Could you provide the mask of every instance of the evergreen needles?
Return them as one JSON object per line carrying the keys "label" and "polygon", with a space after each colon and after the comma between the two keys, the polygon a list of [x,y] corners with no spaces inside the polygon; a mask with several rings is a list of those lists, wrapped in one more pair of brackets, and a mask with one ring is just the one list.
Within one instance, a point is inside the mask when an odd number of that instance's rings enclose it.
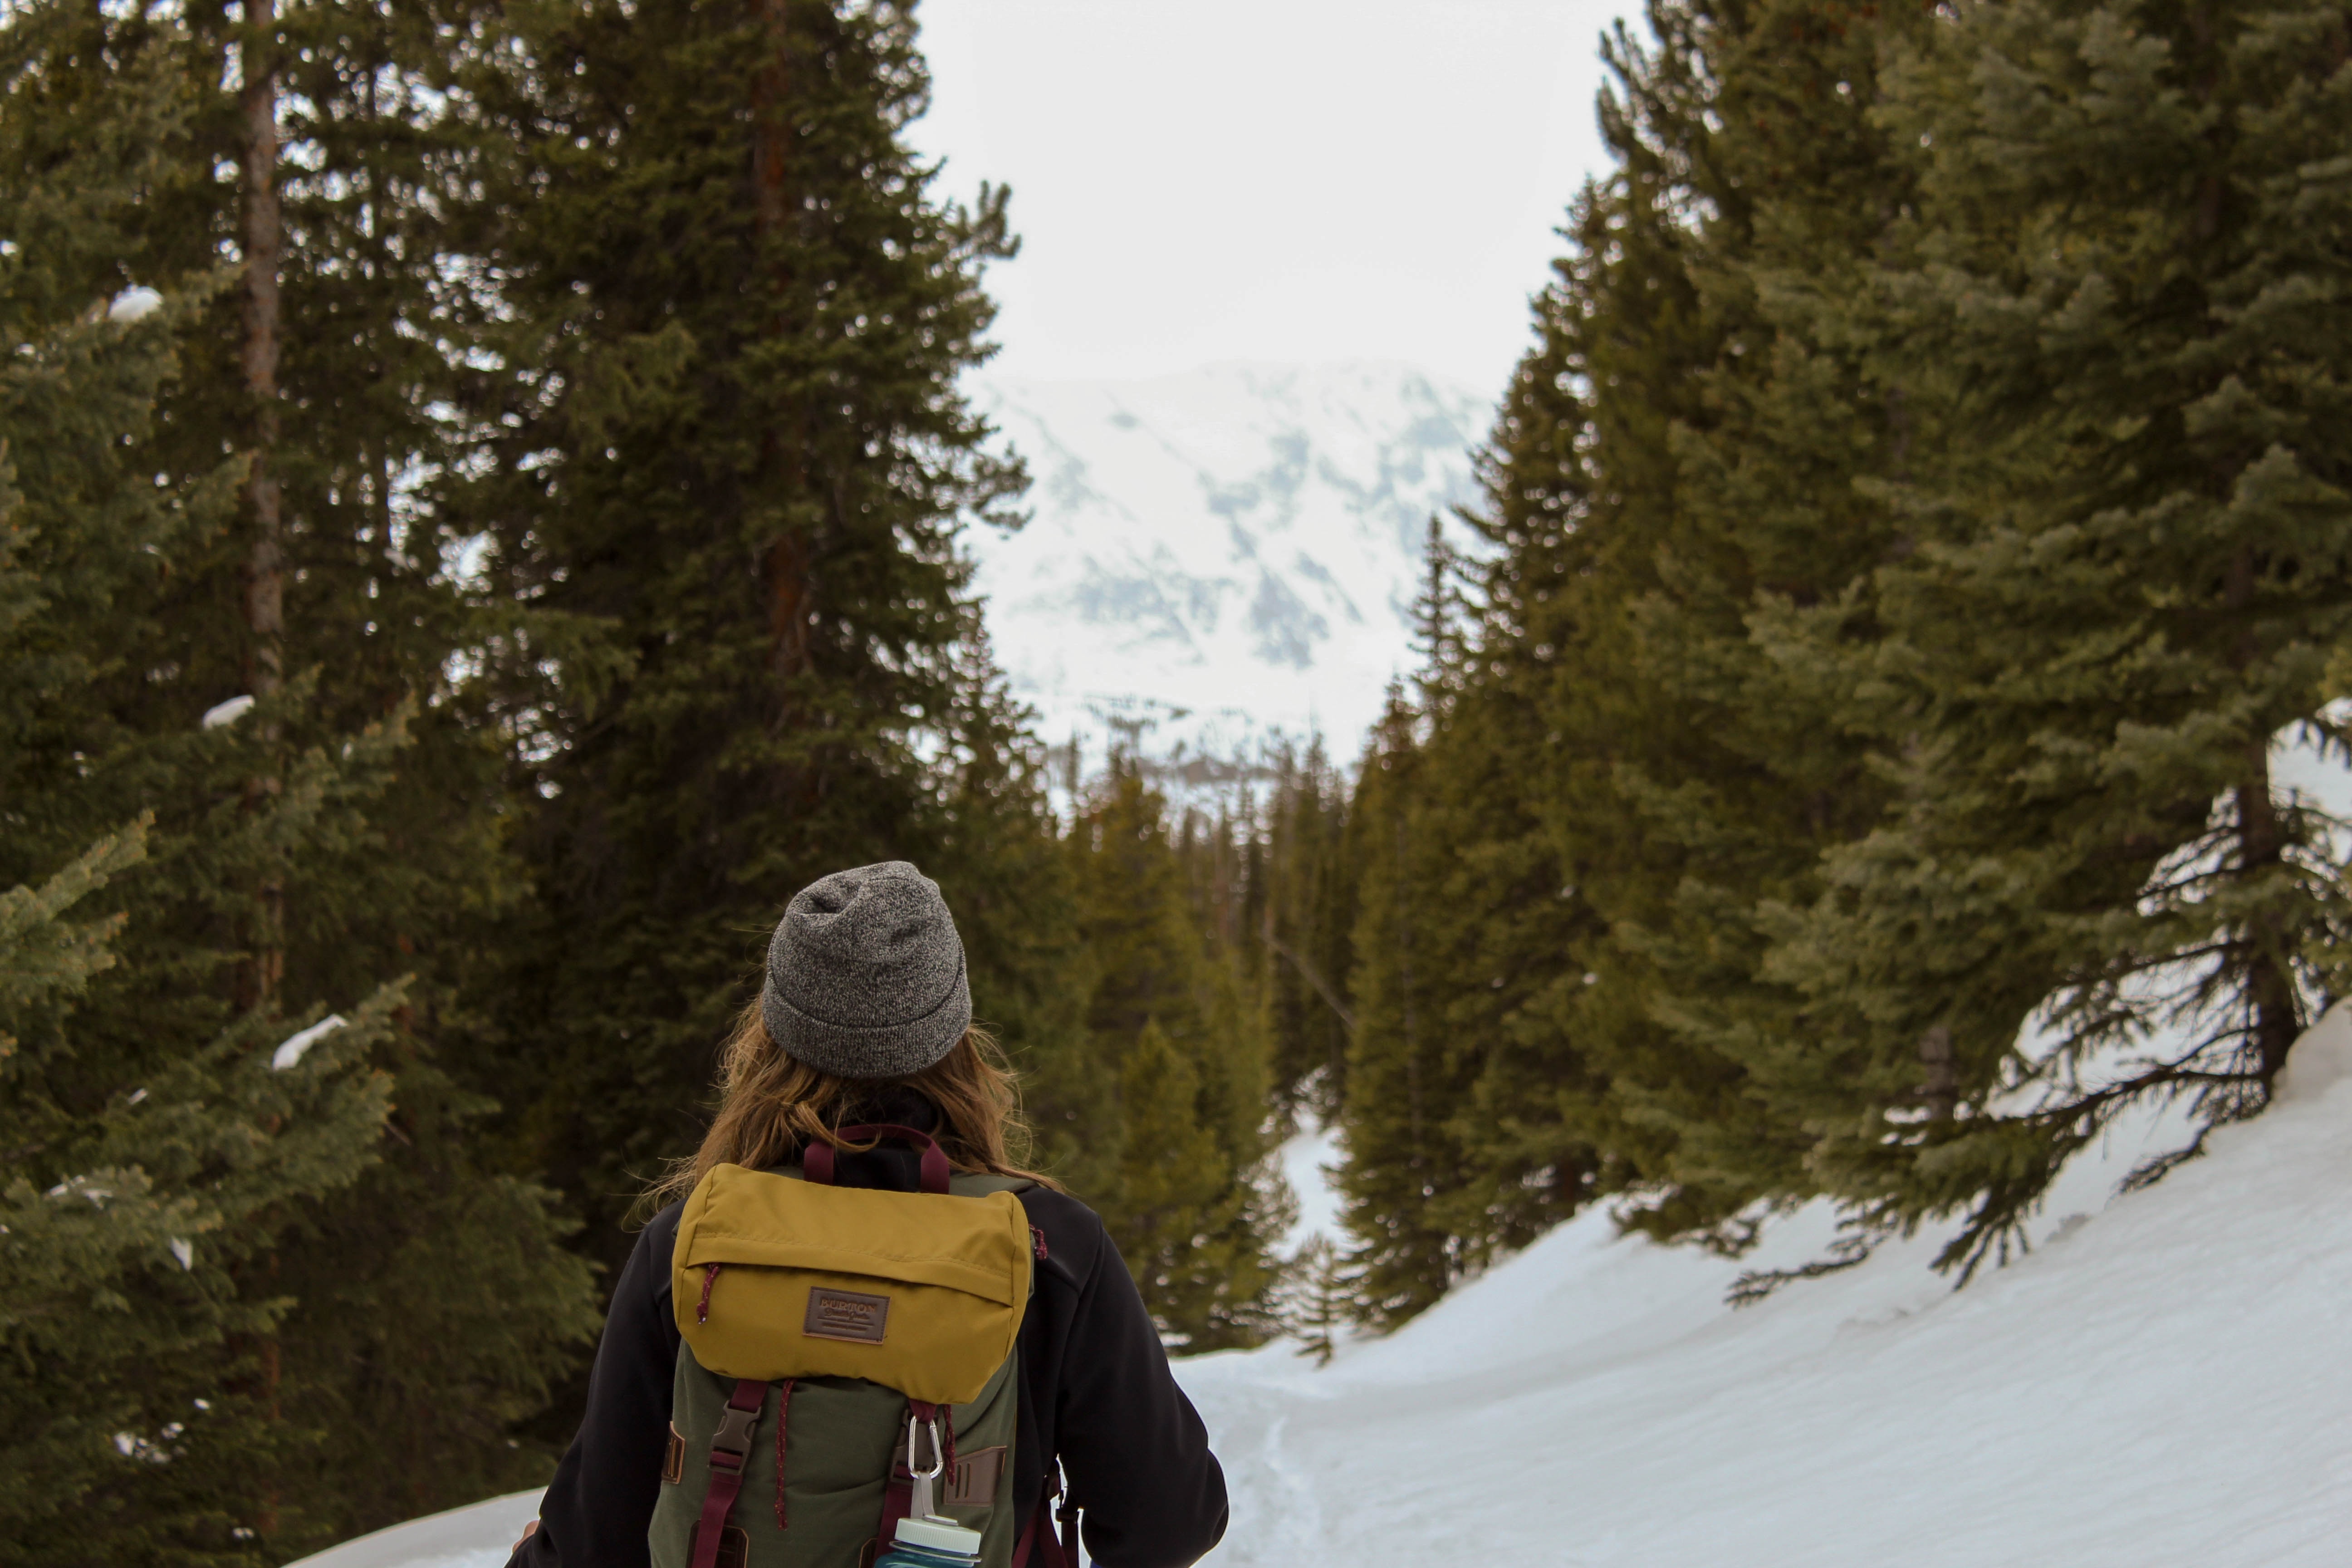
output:
{"label": "evergreen needles", "polygon": [[[1952,1221],[1944,1263],[1961,1274],[2010,1251],[2066,1158],[2135,1104],[2185,1101],[2187,1157],[2210,1126],[2258,1110],[2294,1040],[2334,994],[2344,941],[2343,828],[2278,770],[2288,748],[2342,761],[2340,649],[2352,605],[2342,390],[2347,39],[2335,11],[2059,3],[1884,14],[1870,6],[1657,5],[1654,45],[1612,44],[1621,87],[1603,105],[1619,171],[1587,192],[1496,436],[1480,526],[1496,547],[1409,753],[1418,799],[1475,792],[1475,813],[1423,816],[1439,867],[1517,853],[1520,816],[1541,825],[1555,884],[1480,878],[1449,921],[1559,922],[1535,1005],[1473,1047],[1493,1088],[1421,1056],[1414,1123],[1471,1132],[1444,1163],[1457,1181],[1482,1161],[1556,1181],[1560,1151],[1581,1143],[1630,1225],[1739,1250],[1771,1208],[1822,1194],[1844,1204],[1852,1229],[1826,1268],[1857,1262],[1887,1232]],[[1375,1256],[1423,1226],[1415,1268],[1441,1280],[1509,1210],[1499,1201],[1437,1221],[1444,1180],[1361,1206],[1388,1173],[1350,1169]],[[1407,995],[1462,999],[1515,984],[1507,965],[1418,953],[1413,983],[1360,945],[1367,1040],[1402,1028]],[[1382,743],[1360,802],[1396,787],[1402,741]],[[1493,726],[1464,723],[1484,705],[1525,737],[1497,772]],[[1496,1132],[1501,1104],[1552,1131]]]}

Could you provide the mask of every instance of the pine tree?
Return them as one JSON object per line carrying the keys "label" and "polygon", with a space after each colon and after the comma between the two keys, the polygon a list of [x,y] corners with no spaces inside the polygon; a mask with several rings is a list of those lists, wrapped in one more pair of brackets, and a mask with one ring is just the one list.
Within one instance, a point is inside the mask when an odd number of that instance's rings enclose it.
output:
{"label": "pine tree", "polygon": [[1601,110],[1616,171],[1588,186],[1570,216],[1570,249],[1537,310],[1538,342],[1516,374],[1484,463],[1485,502],[1465,517],[1494,547],[1477,573],[1453,690],[1430,734],[1423,771],[1431,826],[1464,868],[1446,902],[1462,943],[1442,983],[1449,1035],[1483,1041],[1477,1091],[1455,1115],[1467,1177],[1450,1227],[1469,1258],[1521,1242],[1597,1193],[1638,1189],[1630,1224],[1737,1248],[1751,1234],[1752,1205],[1807,1192],[1804,1088],[1831,1087],[1832,1075],[1780,1072],[1790,1056],[1811,1064],[1794,992],[1764,971],[1766,909],[1812,886],[1821,849],[1866,832],[1883,798],[1855,738],[1821,721],[1826,696],[1789,673],[1749,626],[1761,606],[1834,599],[1889,541],[1854,482],[1885,460],[1896,412],[1855,403],[1853,354],[1808,333],[1780,297],[1800,286],[1834,291],[1900,206],[1902,174],[1869,122],[1877,47],[1908,20],[1809,3],[1653,5],[1647,45],[1621,26],[1605,46],[1614,78]]}
{"label": "pine tree", "polygon": [[1068,979],[1080,960],[1072,869],[1045,785],[1052,761],[1034,733],[1031,713],[1012,700],[1004,676],[995,666],[984,626],[976,626],[959,655],[961,669],[945,761],[952,774],[943,797],[948,834],[983,851],[987,875],[961,878],[955,909],[969,963],[988,1000],[982,1022],[1011,1048],[1013,1065],[1027,1079],[1045,1070],[1082,1044],[1084,995]]}
{"label": "pine tree", "polygon": [[1347,852],[1349,808],[1346,786],[1316,736],[1302,753],[1285,748],[1277,752],[1262,831],[1251,831],[1250,911],[1243,933],[1248,946],[1257,952],[1272,1034],[1271,1070],[1276,1093],[1291,1107],[1327,1121],[1335,1119],[1345,1096],[1346,1055],[1355,1019],[1349,986],[1354,965],[1352,935],[1357,915],[1357,866]]}
{"label": "pine tree", "polygon": [[[29,642],[49,672],[21,714],[0,784],[14,815],[0,878],[36,885],[99,836],[142,812],[152,812],[152,866],[98,895],[100,912],[131,915],[117,942],[121,960],[76,1002],[72,1056],[106,1081],[132,1085],[215,1041],[201,1060],[229,1076],[238,1052],[328,1011],[371,1025],[334,1030],[320,1067],[357,1054],[393,1108],[383,1140],[351,1137],[345,1174],[288,1189],[207,1280],[217,1311],[243,1324],[208,1376],[215,1406],[245,1412],[240,1465],[205,1505],[227,1550],[278,1556],[542,1473],[505,1433],[590,1328],[585,1279],[556,1247],[545,1194],[483,1166],[467,1132],[488,1107],[453,1083],[433,1058],[451,1035],[458,984],[503,900],[495,838],[497,736],[467,731],[452,671],[461,605],[424,500],[348,507],[371,476],[427,472],[443,449],[406,440],[397,420],[341,422],[354,402],[409,408],[412,433],[456,375],[427,325],[438,300],[446,253],[410,245],[390,206],[339,230],[318,216],[355,193],[379,195],[351,163],[324,155],[319,126],[387,79],[383,61],[329,95],[333,19],[302,12],[246,29],[214,10],[187,15],[31,5],[11,15],[7,99],[0,107],[0,227],[21,248],[5,289],[10,330],[29,345],[28,380],[8,412],[41,604]],[[67,319],[116,297],[153,362],[136,390],[54,374]],[[289,58],[319,68],[301,100],[265,90],[284,28],[319,25]],[[349,252],[362,231],[403,258],[401,279],[372,278]],[[164,1524],[133,1488],[113,1516],[127,1540]],[[60,1535],[47,1549],[112,1560],[114,1548]],[[351,326],[354,293],[382,307],[366,331]],[[387,983],[412,976],[399,1005],[368,1003]],[[425,347],[392,357],[374,352],[422,330]],[[278,158],[272,125],[300,151]]]}
{"label": "pine tree", "polygon": [[1310,1238],[1292,1262],[1282,1317],[1287,1332],[1297,1343],[1299,1355],[1315,1357],[1318,1366],[1328,1364],[1336,1353],[1341,1335],[1356,1313],[1358,1297],[1339,1247],[1329,1237],[1318,1235]]}
{"label": "pine tree", "polygon": [[1368,1321],[1384,1326],[1402,1321],[1436,1300],[1462,1271],[1461,1247],[1444,1199],[1465,1184],[1469,1165],[1454,1141],[1451,1117],[1465,1097],[1475,1066],[1473,1043],[1447,1037],[1437,1016],[1444,977],[1435,962],[1445,940],[1436,922],[1448,917],[1432,894],[1444,877],[1444,847],[1428,829],[1424,776],[1428,763],[1417,714],[1394,689],[1360,772],[1349,824],[1360,871],[1360,911],[1354,937],[1356,1016],[1341,1124],[1345,1160],[1339,1173]]}
{"label": "pine tree", "polygon": [[1458,1189],[1436,1214],[1457,1239],[1461,1267],[1473,1271],[1530,1240],[1624,1178],[1622,1142],[1610,1141],[1608,1085],[1593,1067],[1589,1029],[1561,1026],[1594,1000],[1583,955],[1597,949],[1603,931],[1569,878],[1558,838],[1528,787],[1554,759],[1552,742],[1519,678],[1538,662],[1509,638],[1491,637],[1476,654],[1463,650],[1464,668],[1429,747],[1423,831],[1437,849],[1423,904],[1439,939],[1431,956],[1439,974],[1434,1017],[1439,1035],[1465,1058],[1466,1089],[1450,1112],[1449,1135],[1459,1152]]}
{"label": "pine tree", "polygon": [[74,1026],[75,998],[114,963],[105,941],[121,918],[69,924],[67,912],[145,857],[142,828],[107,838],[40,885],[0,894],[0,1098],[16,1146],[0,1164],[0,1201],[10,1245],[0,1255],[0,1331],[10,1350],[0,1381],[7,1436],[0,1445],[0,1542],[12,1563],[88,1565],[142,1557],[190,1563],[260,1563],[257,1479],[282,1460],[287,1439],[268,1362],[291,1301],[246,1287],[302,1230],[305,1211],[353,1183],[375,1158],[392,1083],[368,1066],[369,1048],[387,1037],[397,992],[386,992],[289,1063],[266,1018],[251,1013],[212,1040],[170,1040],[178,1050],[131,1063]]}
{"label": "pine tree", "polygon": [[487,342],[504,372],[485,378],[477,412],[493,432],[464,503],[487,535],[484,580],[517,610],[493,660],[517,740],[518,837],[536,889],[534,922],[507,943],[497,1079],[522,1141],[589,1215],[588,1252],[616,1262],[633,1192],[697,1138],[719,1042],[756,984],[765,935],[795,889],[841,867],[898,858],[918,863],[974,929],[972,989],[980,1017],[1018,1024],[1039,996],[1035,976],[982,967],[1053,952],[1057,937],[1024,946],[977,930],[1067,930],[1051,887],[1025,881],[1041,861],[1041,794],[985,665],[957,529],[1002,513],[1021,476],[982,449],[987,432],[954,389],[992,316],[978,268],[1011,248],[1001,192],[969,211],[938,201],[903,132],[928,92],[910,15],[894,6],[583,3],[520,7],[475,92],[509,155],[488,176],[500,226],[487,239],[511,317]]}
{"label": "pine tree", "polygon": [[1234,1275],[1248,1279],[1261,1260],[1237,1249],[1254,1239],[1225,1215],[1236,1194],[1230,1161],[1202,1116],[1202,1075],[1153,1019],[1148,1021],[1126,1051],[1119,1079],[1120,1152],[1116,1201],[1108,1205],[1114,1238],[1165,1334],[1188,1347],[1214,1348],[1221,1335],[1194,1331],[1215,1324],[1227,1298],[1239,1293],[1245,1303],[1255,1292],[1234,1290]]}
{"label": "pine tree", "polygon": [[1769,910],[1819,890],[1822,853],[1867,833],[1887,799],[1860,736],[1835,720],[1832,690],[1758,628],[1759,617],[1844,603],[1848,587],[1903,545],[1872,487],[1926,437],[1900,383],[1874,382],[1817,306],[1850,294],[1872,257],[1891,243],[1912,196],[1910,167],[1874,117],[1881,53],[1927,25],[1922,13],[1807,3],[1693,15],[1703,25],[1643,61],[1628,54],[1629,100],[1653,144],[1694,148],[1675,204],[1705,199],[1711,216],[1695,226],[1687,276],[1706,333],[1693,405],[1666,439],[1673,489],[1647,548],[1649,578],[1627,606],[1629,671],[1647,710],[1642,741],[1618,748],[1615,787],[1651,862],[1632,899],[1612,910],[1612,943],[1640,976],[1655,1038],[1619,1092],[1626,1119],[1671,1134],[1671,1151],[1656,1167],[1674,1185],[1640,1220],[1664,1235],[1700,1226],[1711,1241],[1737,1248],[1752,1234],[1750,1199],[1784,1202],[1812,1191],[1811,1125],[1857,1113],[1867,1093],[1809,1024],[1802,996],[1766,967]]}
{"label": "pine tree", "polygon": [[2335,9],[2063,3],[1965,12],[1902,57],[1883,122],[1919,163],[1920,203],[1902,243],[1835,320],[1869,351],[1881,384],[1903,386],[1948,432],[1887,497],[1916,545],[1869,584],[1879,638],[1857,647],[1830,626],[1788,617],[1789,653],[1843,677],[1846,721],[1872,735],[1897,802],[1885,827],[1832,858],[1830,890],[1784,922],[1777,961],[1876,1097],[1869,1113],[1828,1124],[1813,1163],[1855,1207],[1856,1242],[1935,1215],[1964,1216],[1941,1261],[1965,1272],[2007,1251],[2063,1162],[2131,1105],[2185,1098],[2200,1130],[2254,1112],[2326,990],[2346,935],[2333,822],[2281,788],[2269,762],[2276,738],[2299,729],[2342,754],[2325,670],[2350,615],[2342,379],[2345,191],[2333,164],[2347,134],[2347,26]]}
{"label": "pine tree", "polygon": [[1259,993],[1205,895],[1214,877],[1195,874],[1222,856],[1229,873],[1236,861],[1229,834],[1221,852],[1197,822],[1171,824],[1165,800],[1145,784],[1139,765],[1122,753],[1081,806],[1067,838],[1083,963],[1070,977],[1084,1000],[1083,1035],[1042,1068],[1032,1090],[1054,1171],[1098,1210],[1165,1335],[1193,1351],[1255,1342],[1271,1331],[1277,1276],[1270,1248],[1287,1221],[1271,1173],[1265,1032]]}
{"label": "pine tree", "polygon": [[[269,1485],[288,1442],[272,1404],[267,1352],[294,1302],[253,1285],[272,1252],[378,1158],[394,1084],[369,1063],[401,996],[388,986],[297,1052],[270,1012],[173,1005],[173,994],[206,979],[202,958],[154,936],[182,913],[190,857],[249,857],[252,838],[291,847],[332,833],[334,771],[305,758],[275,802],[212,824],[211,842],[151,832],[146,818],[101,835],[90,824],[125,816],[121,738],[96,700],[120,658],[124,622],[235,493],[216,474],[185,486],[154,482],[155,400],[175,369],[173,332],[206,308],[216,277],[169,292],[92,298],[90,258],[122,255],[123,230],[181,119],[173,74],[138,61],[75,104],[100,134],[33,156],[26,100],[62,86],[37,74],[87,24],[70,12],[30,11],[11,20],[0,226],[12,243],[0,263],[0,429],[9,458],[0,480],[0,806],[13,889],[0,900],[0,1200],[7,1245],[0,1250],[1,1551],[13,1564],[90,1564],[134,1559],[258,1563]],[[233,777],[229,744],[195,728],[164,748],[184,784]],[[79,831],[96,842],[52,859],[51,845]],[[126,973],[124,947],[153,969]]]}
{"label": "pine tree", "polygon": [[1504,635],[1494,593],[1465,595],[1466,570],[1432,523],[1417,616],[1424,667],[1413,704],[1398,692],[1359,778],[1349,825],[1360,888],[1355,989],[1359,1012],[1344,1117],[1349,1224],[1360,1244],[1349,1263],[1370,1321],[1391,1326],[1433,1303],[1451,1284],[1562,1218],[1591,1194],[1599,1167],[1580,1108],[1597,1093],[1577,1051],[1553,1034],[1561,990],[1560,955],[1574,937],[1579,910],[1563,897],[1557,852],[1529,795],[1551,760],[1512,661],[1522,646]]}
{"label": "pine tree", "polygon": [[[1709,173],[1704,58],[1714,19],[1680,5],[1654,5],[1650,19],[1662,42],[1654,58],[1621,29],[1606,46],[1621,84],[1601,100],[1602,126],[1620,169],[1585,190],[1570,216],[1570,249],[1537,309],[1538,342],[1516,372],[1481,468],[1486,500],[1465,517],[1494,547],[1480,569],[1445,710],[1417,764],[1433,850],[1433,877],[1481,862],[1447,920],[1496,952],[1444,975],[1438,993],[1485,1014],[1465,1047],[1478,1054],[1461,1103],[1446,1107],[1469,1142],[1447,1158],[1465,1198],[1450,1205],[1467,1226],[1428,1213],[1388,1218],[1391,1245],[1406,1225],[1427,1231],[1407,1310],[1427,1305],[1465,1264],[1459,1255],[1442,1264],[1433,1237],[1488,1244],[1486,1196],[1503,1197],[1515,1166],[1563,1214],[1591,1191],[1641,1181],[1669,1227],[1709,1224],[1740,1200],[1696,1196],[1672,1175],[1675,1120],[1720,1100],[1730,1069],[1677,1046],[1651,1015],[1658,992],[1654,966],[1613,940],[1619,922],[1648,920],[1671,899],[1675,857],[1643,829],[1622,788],[1629,752],[1675,734],[1654,683],[1642,679],[1633,607],[1657,585],[1657,552],[1675,519],[1674,428],[1700,417],[1697,377],[1715,359],[1719,332],[1700,289],[1693,179]],[[1351,1123],[1395,1114],[1351,1084],[1350,1175],[1368,1160]],[[1380,775],[1366,768],[1354,810],[1367,813]],[[1377,860],[1366,859],[1364,907],[1371,921]],[[1360,974],[1373,973],[1369,950],[1360,937]]]}

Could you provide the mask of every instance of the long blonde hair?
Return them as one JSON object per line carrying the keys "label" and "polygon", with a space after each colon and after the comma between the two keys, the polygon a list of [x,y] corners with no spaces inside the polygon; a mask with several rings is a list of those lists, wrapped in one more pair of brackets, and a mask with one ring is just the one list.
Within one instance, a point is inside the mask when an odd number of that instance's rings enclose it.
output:
{"label": "long blonde hair", "polygon": [[726,1163],[756,1170],[795,1162],[813,1142],[844,1152],[862,1152],[875,1145],[845,1142],[835,1132],[882,1093],[901,1087],[919,1092],[940,1111],[940,1124],[932,1133],[956,1170],[1024,1178],[1054,1187],[1053,1181],[1013,1162],[1028,1157],[1029,1131],[1021,1111],[1016,1077],[994,1038],[979,1026],[969,1027],[943,1058],[917,1074],[876,1080],[849,1079],[817,1069],[787,1056],[771,1038],[756,998],[742,1013],[721,1055],[721,1102],[696,1154],[675,1163],[646,1195],[655,1207],[686,1194],[713,1168]]}

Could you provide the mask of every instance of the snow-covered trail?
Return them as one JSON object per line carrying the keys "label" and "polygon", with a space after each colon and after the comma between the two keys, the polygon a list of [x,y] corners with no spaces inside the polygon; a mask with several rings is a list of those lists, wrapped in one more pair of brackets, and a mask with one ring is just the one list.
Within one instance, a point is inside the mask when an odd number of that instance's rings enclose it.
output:
{"label": "snow-covered trail", "polygon": [[288,1568],[504,1568],[515,1541],[536,1514],[540,1493],[532,1490],[509,1494],[395,1526],[346,1542],[292,1564]]}
{"label": "snow-covered trail", "polygon": [[[1570,1224],[1388,1339],[1352,1345],[1319,1372],[1281,1348],[1181,1363],[1180,1374],[1215,1431],[1234,1487],[1234,1526],[1214,1563],[1240,1568],[1305,1563],[1419,1566],[1461,1554],[1590,1568],[1715,1568],[1723,1563],[1979,1568],[2032,1561],[2080,1568],[2281,1568],[2352,1563],[2352,1018],[2339,1012],[2300,1046],[2283,1101],[2257,1122],[2215,1135],[2210,1156],[2060,1232],[2029,1257],[1956,1294],[1925,1268],[1934,1249],[1925,1239],[1741,1311],[1719,1304],[1739,1265],[1613,1237],[1600,1213]],[[2134,1139],[2070,1173],[2053,1215],[2097,1207],[2142,1150]],[[1806,1211],[1778,1226],[1757,1262],[1785,1265],[1817,1256],[1831,1234],[1826,1215]]]}
{"label": "snow-covered trail", "polygon": [[[1354,1342],[1321,1370],[1281,1346],[1180,1362],[1179,1374],[1208,1418],[1233,1488],[1234,1516],[1218,1568],[1422,1568],[1466,1557],[1588,1568],[2336,1568],[2352,1557],[2352,1026],[2341,1009],[2298,1046],[2278,1104],[2153,1189],[2109,1202],[2116,1179],[2171,1129],[2146,1127],[2067,1173],[2035,1253],[1957,1293],[1927,1268],[1928,1240],[1889,1248],[1861,1269],[1788,1288],[1762,1306],[1734,1311],[1721,1299],[1738,1268],[1817,1258],[1832,1232],[1818,1209],[1789,1216],[1744,1266],[1616,1237],[1601,1213],[1566,1226],[1388,1339]],[[495,1568],[533,1501],[527,1493],[386,1531],[309,1560],[303,1568]]]}

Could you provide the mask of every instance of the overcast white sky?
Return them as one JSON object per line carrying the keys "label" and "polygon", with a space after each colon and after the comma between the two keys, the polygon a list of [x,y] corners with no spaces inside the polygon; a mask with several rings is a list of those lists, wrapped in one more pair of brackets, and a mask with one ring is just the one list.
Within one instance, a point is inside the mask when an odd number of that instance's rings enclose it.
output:
{"label": "overcast white sky", "polygon": [[1038,378],[1135,376],[1175,372],[1216,360],[1401,359],[1496,396],[1529,337],[1528,297],[1543,286],[1566,205],[1601,155],[1593,115],[1599,34],[1623,7],[1615,0],[923,0],[919,11],[935,83],[935,109],[915,132],[919,145],[948,158],[947,190],[966,195],[983,178],[1010,184],[1023,256],[991,271],[1004,375]]}

